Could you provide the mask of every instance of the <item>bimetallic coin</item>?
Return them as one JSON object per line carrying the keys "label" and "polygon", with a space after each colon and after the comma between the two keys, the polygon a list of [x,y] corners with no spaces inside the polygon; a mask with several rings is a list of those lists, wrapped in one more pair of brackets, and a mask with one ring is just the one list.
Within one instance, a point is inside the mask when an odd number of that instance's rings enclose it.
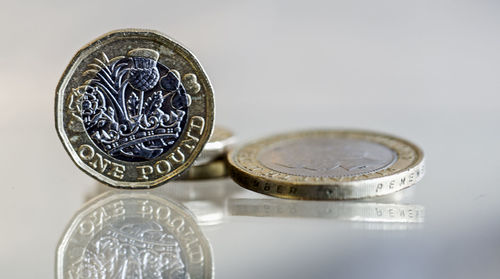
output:
{"label": "bimetallic coin", "polygon": [[179,180],[199,180],[210,179],[223,178],[229,176],[229,174],[226,159],[218,159],[203,165],[196,166],[192,166],[182,174],[179,178]]}
{"label": "bimetallic coin", "polygon": [[377,133],[362,131],[347,131],[323,130],[321,131],[308,131],[279,135],[254,142],[232,151],[228,155],[229,168],[231,177],[239,184],[248,189],[261,193],[282,198],[320,200],[335,200],[364,198],[389,194],[410,186],[417,182],[424,176],[424,161],[423,152],[416,146],[408,141],[391,136]]}
{"label": "bimetallic coin", "polygon": [[171,201],[150,194],[120,193],[112,191],[106,193],[92,200],[79,212],[75,216],[61,239],[57,251],[56,270],[57,278],[213,278],[213,265],[210,245],[202,233],[192,214],[182,207]]}
{"label": "bimetallic coin", "polygon": [[231,150],[236,141],[235,137],[231,131],[223,127],[216,125],[214,129],[213,133],[209,140],[204,147],[202,151],[198,157],[195,161],[193,165],[198,166],[207,164],[223,156]]}
{"label": "bimetallic coin", "polygon": [[177,176],[193,163],[210,137],[213,128],[214,112],[213,90],[207,76],[196,58],[185,48],[158,32],[146,30],[127,29],[112,32],[104,35],[83,48],[77,53],[65,71],[56,90],[56,102],[55,111],[57,131],[64,146],[76,165],[90,175],[108,185],[125,188],[147,188],[156,186]]}

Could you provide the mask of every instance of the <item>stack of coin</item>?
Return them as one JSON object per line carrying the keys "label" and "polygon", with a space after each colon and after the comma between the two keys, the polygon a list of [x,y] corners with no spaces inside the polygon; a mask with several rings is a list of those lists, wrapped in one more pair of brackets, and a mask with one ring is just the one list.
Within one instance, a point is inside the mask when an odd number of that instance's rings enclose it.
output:
{"label": "stack of coin", "polygon": [[214,132],[198,157],[195,161],[192,167],[189,168],[185,173],[180,176],[180,179],[187,180],[192,180],[207,179],[220,178],[228,176],[228,170],[226,160],[226,155],[232,148],[236,141],[236,139],[232,132],[228,129],[220,126],[215,126]]}

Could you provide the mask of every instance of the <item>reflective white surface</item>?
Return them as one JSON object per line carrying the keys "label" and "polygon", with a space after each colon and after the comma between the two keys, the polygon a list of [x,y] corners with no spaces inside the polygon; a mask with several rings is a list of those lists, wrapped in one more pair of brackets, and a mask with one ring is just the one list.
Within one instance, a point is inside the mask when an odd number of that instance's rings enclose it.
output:
{"label": "reflective white surface", "polygon": [[[346,203],[302,203],[272,199],[240,189],[229,180],[209,191],[202,188],[214,186],[213,181],[189,186],[190,198],[178,198],[200,218],[203,231],[213,246],[216,278],[497,278],[500,271],[500,195],[498,173],[500,165],[500,81],[500,4],[496,1],[267,1],[227,2],[201,1],[197,3],[157,1],[141,7],[137,1],[19,2],[3,3],[0,13],[1,39],[0,58],[2,154],[0,164],[3,181],[0,209],[1,215],[0,278],[54,278],[56,245],[71,217],[99,187],[97,182],[77,169],[65,152],[55,132],[53,111],[55,86],[67,63],[79,48],[101,34],[116,28],[137,27],[157,29],[180,41],[197,55],[212,80],[216,92],[217,122],[234,130],[240,140],[245,141],[278,132],[317,127],[361,128],[394,134],[413,141],[423,148],[427,159],[427,176],[400,200],[365,201]],[[402,204],[422,207],[426,213],[419,223],[384,222],[367,218],[364,209],[380,203],[397,207]],[[248,216],[252,210],[241,213],[242,204],[265,217]],[[163,191],[174,191],[184,184],[163,185]],[[296,216],[285,213],[290,207],[300,211]],[[229,188],[232,195],[222,194]]]}

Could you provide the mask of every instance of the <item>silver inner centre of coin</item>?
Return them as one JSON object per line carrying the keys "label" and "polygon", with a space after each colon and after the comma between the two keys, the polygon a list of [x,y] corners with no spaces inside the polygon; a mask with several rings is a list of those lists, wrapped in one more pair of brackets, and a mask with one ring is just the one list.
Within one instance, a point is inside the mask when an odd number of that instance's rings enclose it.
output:
{"label": "silver inner centre of coin", "polygon": [[273,170],[292,175],[303,176],[326,177],[340,177],[353,176],[371,173],[390,167],[397,159],[397,153],[388,147],[380,144],[363,140],[342,138],[319,138],[300,138],[281,141],[261,150],[257,157],[261,164]]}

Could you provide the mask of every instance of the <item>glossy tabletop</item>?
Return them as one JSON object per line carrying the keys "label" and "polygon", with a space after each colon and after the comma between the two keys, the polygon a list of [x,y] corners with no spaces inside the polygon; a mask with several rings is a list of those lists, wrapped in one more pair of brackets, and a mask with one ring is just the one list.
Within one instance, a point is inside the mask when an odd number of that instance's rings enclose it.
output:
{"label": "glossy tabletop", "polygon": [[[197,220],[197,224],[211,246],[216,278],[497,278],[500,271],[500,146],[500,35],[500,5],[494,1],[252,1],[245,2],[215,1],[186,2],[151,1],[141,6],[135,1],[30,1],[4,2],[0,14],[2,35],[0,47],[1,117],[1,142],[0,172],[2,179],[0,202],[0,278],[54,278],[56,273],[56,248],[74,215],[97,196],[147,193],[181,203]],[[54,91],[59,78],[71,58],[80,47],[107,31],[126,27],[152,28],[168,34],[195,53],[211,79],[215,90],[216,122],[233,130],[241,143],[279,132],[316,128],[342,128],[365,129],[398,135],[419,145],[426,154],[426,176],[415,186],[390,196],[367,200],[332,202],[296,201],[272,198],[243,189],[229,179],[168,183],[154,190],[114,191],[81,172],[70,160],[56,134],[54,126]]]}

